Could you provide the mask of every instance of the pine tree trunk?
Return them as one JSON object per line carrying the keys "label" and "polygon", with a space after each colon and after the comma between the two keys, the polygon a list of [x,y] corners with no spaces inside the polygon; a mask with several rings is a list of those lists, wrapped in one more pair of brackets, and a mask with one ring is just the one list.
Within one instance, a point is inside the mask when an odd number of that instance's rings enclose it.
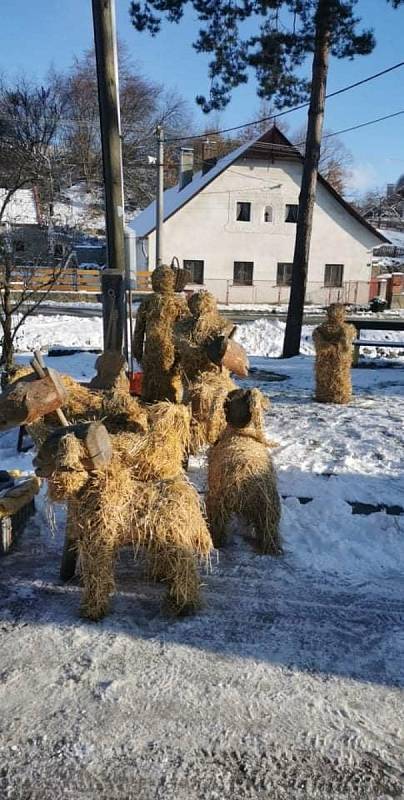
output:
{"label": "pine tree trunk", "polygon": [[283,358],[299,355],[309,257],[314,205],[316,196],[317,174],[320,156],[329,55],[330,20],[328,0],[319,0],[316,15],[316,29],[315,48],[312,71],[312,81],[305,152],[297,222],[291,287],[283,351]]}

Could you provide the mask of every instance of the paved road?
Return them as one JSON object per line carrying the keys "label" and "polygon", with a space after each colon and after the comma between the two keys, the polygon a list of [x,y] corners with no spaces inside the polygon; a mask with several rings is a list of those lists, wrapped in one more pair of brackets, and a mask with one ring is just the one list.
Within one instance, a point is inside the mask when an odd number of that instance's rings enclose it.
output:
{"label": "paved road", "polygon": [[[75,304],[63,303],[59,304],[44,304],[34,311],[34,315],[41,314],[47,316],[51,316],[59,314],[68,315],[84,318],[102,316],[102,309],[101,304],[90,303],[79,306]],[[235,322],[239,324],[263,318],[286,321],[286,312],[282,311],[271,312],[267,311],[251,310],[239,310],[222,308],[221,313]],[[325,315],[317,312],[306,312],[304,318],[304,323],[310,325],[314,325],[318,324],[324,320]],[[370,320],[375,321],[379,318],[383,320],[393,321],[395,318],[390,316],[387,318],[382,314],[374,314]],[[363,316],[356,317],[351,315],[349,321],[354,323],[355,319],[363,320]],[[137,304],[134,304],[133,309],[135,316]],[[397,316],[397,320],[402,321],[402,317]]]}

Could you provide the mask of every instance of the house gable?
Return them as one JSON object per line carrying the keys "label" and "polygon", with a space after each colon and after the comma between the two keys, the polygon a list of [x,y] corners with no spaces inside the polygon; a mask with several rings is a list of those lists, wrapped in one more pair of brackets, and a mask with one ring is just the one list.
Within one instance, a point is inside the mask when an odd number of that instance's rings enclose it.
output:
{"label": "house gable", "polygon": [[[191,182],[180,190],[179,184],[164,192],[164,222],[169,219],[214,181],[233,164],[241,159],[255,161],[266,160],[268,164],[283,160],[303,163],[303,156],[275,126],[252,142],[244,144],[221,159],[204,175],[200,172],[196,174]],[[381,234],[348,203],[341,196],[319,172],[318,177],[319,183],[325,188],[342,207],[346,213],[367,229],[377,240],[384,242],[389,241]],[[139,239],[145,237],[155,230],[156,222],[156,206],[154,201],[142,212],[129,223]]]}

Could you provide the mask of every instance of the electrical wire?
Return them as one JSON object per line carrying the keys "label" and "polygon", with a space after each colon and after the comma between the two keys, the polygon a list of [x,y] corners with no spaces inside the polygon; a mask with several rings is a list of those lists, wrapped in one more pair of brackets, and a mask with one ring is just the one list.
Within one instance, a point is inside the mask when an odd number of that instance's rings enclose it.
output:
{"label": "electrical wire", "polygon": [[[192,140],[205,138],[210,135],[217,135],[247,128],[265,122],[275,120],[295,111],[308,107],[310,103],[308,101],[304,103],[285,110],[244,124],[206,133],[189,136],[177,137],[171,137],[166,139],[167,143]],[[334,91],[325,95],[326,99],[337,96],[359,86],[360,86],[404,66],[404,60],[379,72]]]}

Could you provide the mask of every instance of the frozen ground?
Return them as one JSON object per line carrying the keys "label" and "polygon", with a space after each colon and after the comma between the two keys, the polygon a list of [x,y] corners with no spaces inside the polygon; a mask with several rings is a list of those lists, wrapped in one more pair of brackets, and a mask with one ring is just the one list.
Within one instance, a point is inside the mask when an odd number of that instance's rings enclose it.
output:
{"label": "frozen ground", "polygon": [[[306,355],[287,361],[264,357],[269,349],[275,356],[282,332],[277,322],[265,331],[254,325],[241,327],[239,335],[253,354],[251,383],[257,383],[273,402],[267,417],[268,436],[280,444],[274,452],[283,502],[282,525],[286,556],[277,560],[258,555],[237,524],[230,542],[205,577],[204,605],[198,616],[176,620],[164,617],[160,608],[162,587],[148,585],[130,550],[122,553],[118,569],[118,591],[109,617],[95,625],[78,618],[79,588],[77,579],[63,586],[58,578],[63,532],[63,509],[58,509],[56,536],[48,531],[44,499],[38,503],[38,514],[12,554],[1,560],[0,613],[0,797],[25,800],[73,798],[184,800],[295,800],[358,798],[377,800],[403,797],[404,702],[404,517],[397,512],[404,506],[404,360],[373,360],[353,373],[355,397],[350,407],[319,406],[312,401],[312,361],[309,329],[305,341]],[[30,456],[15,454],[16,431],[0,437],[1,467],[30,467]],[[94,355],[53,359],[53,365],[78,377],[90,376]],[[203,490],[206,481],[203,457],[191,464],[190,477]],[[354,502],[389,508],[367,516],[354,513]],[[286,380],[272,380],[271,371]]]}

